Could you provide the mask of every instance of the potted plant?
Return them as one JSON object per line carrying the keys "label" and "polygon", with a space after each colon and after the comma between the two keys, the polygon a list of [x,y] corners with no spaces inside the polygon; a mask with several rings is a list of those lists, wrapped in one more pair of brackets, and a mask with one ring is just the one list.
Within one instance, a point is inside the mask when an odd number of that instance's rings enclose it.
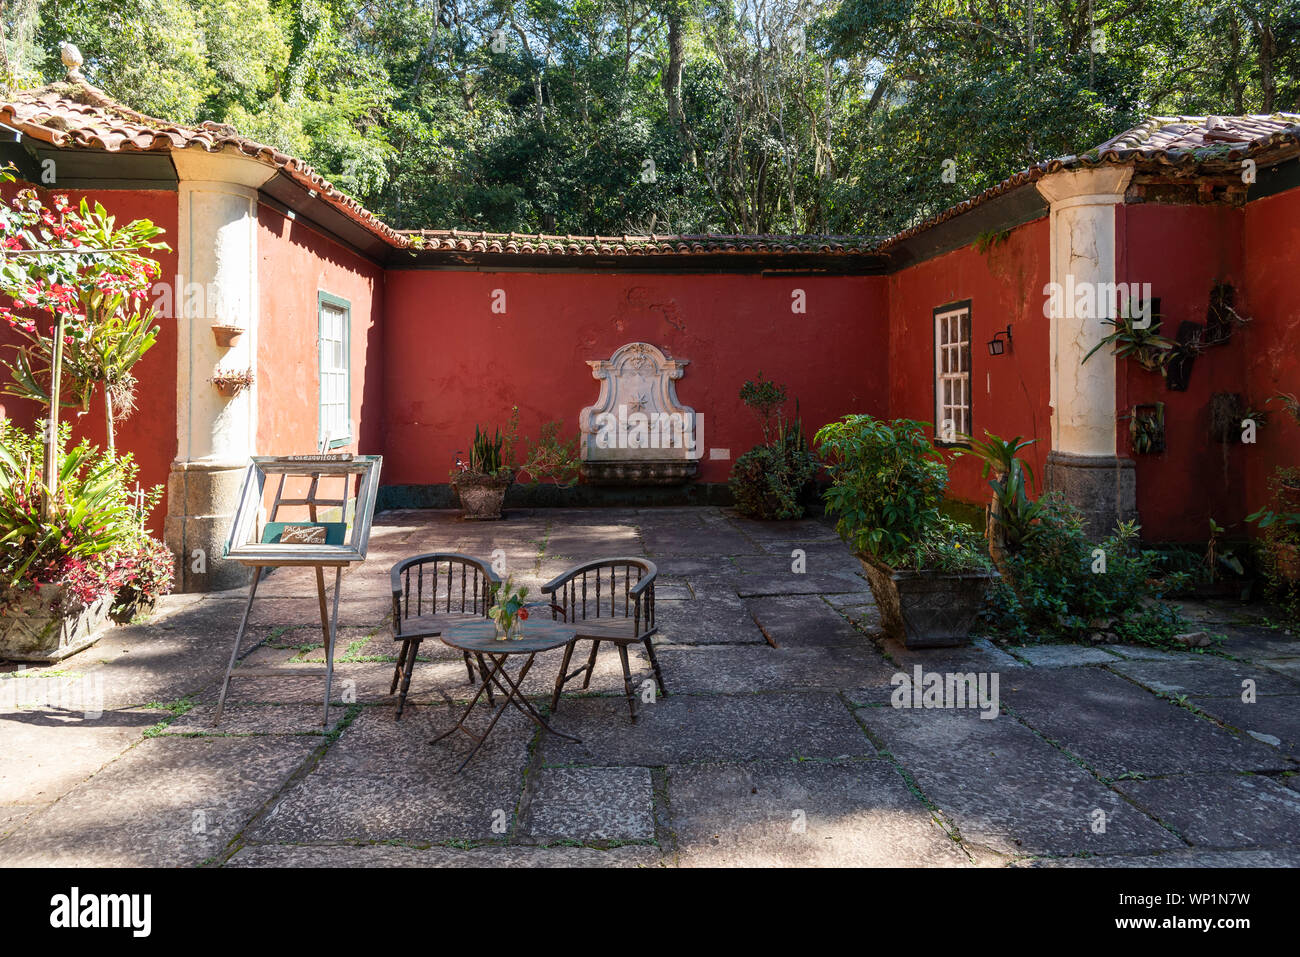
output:
{"label": "potted plant", "polygon": [[461,505],[463,518],[467,520],[496,520],[502,518],[502,507],[507,489],[512,484],[514,476],[510,465],[507,438],[497,428],[491,436],[487,431],[476,426],[475,435],[470,446],[468,463],[458,456],[455,469],[451,472],[450,481]]}
{"label": "potted plant", "polygon": [[255,377],[252,370],[223,370],[219,369],[209,381],[214,384],[223,397],[232,398],[253,384]]}
{"label": "potted plant", "polygon": [[922,424],[911,420],[879,421],[867,415],[850,415],[819,430],[814,439],[832,482],[825,495],[827,512],[837,517],[836,529],[858,557],[878,605],[886,635],[914,648],[964,644],[996,573],[976,532],[969,526],[945,518],[939,511],[947,485],[947,468],[938,452],[926,437]]}
{"label": "potted plant", "polygon": [[213,323],[211,326],[217,346],[223,349],[229,348],[235,345],[245,331],[244,326]]}
{"label": "potted plant", "polygon": [[57,443],[59,487],[46,510],[43,506],[42,471],[44,436],[28,434],[8,421],[0,421],[0,658],[54,663],[94,643],[109,614],[133,615],[172,589],[172,553],[143,530],[144,517],[161,496],[161,487],[142,495],[144,502],[133,508],[127,489],[137,473],[131,457],[100,451],[84,441],[64,452],[71,431],[67,422],[60,426]]}

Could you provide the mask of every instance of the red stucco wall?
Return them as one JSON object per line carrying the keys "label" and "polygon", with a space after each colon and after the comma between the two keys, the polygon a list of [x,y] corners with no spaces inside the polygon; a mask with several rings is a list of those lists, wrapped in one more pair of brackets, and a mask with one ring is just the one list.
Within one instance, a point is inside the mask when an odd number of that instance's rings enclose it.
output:
{"label": "red stucco wall", "polygon": [[[626,342],[647,341],[690,363],[676,389],[680,401],[704,416],[704,448],[729,448],[730,460],[702,459],[699,480],[725,483],[735,458],[761,440],[758,422],[737,398],[741,384],[759,373],[785,385],[798,401],[807,432],[850,411],[884,415],[888,401],[884,279],[872,277],[765,277],[742,275],[667,275],[482,273],[396,269],[387,274],[385,336],[386,484],[445,484],[457,450],[467,451],[476,424],[504,425],[514,404],[520,407],[520,435],[534,439],[542,422],[562,418],[567,433],[576,433],[580,409],[595,402],[599,389],[585,361],[606,358]],[[493,314],[490,307],[494,289],[506,291],[506,314]],[[793,289],[805,290],[807,314],[791,313]]]}
{"label": "red stucco wall", "polygon": [[[176,362],[177,332],[175,318],[160,316],[158,341],[134,369],[138,381],[136,413],[117,426],[116,443],[119,450],[131,450],[139,467],[139,483],[144,487],[165,485],[176,450]],[[121,222],[148,218],[166,231],[159,239],[174,248],[177,241],[177,195],[171,191],[96,190],[92,191],[54,190],[41,192],[47,201],[54,192],[66,194],[74,205],[84,196],[99,202]],[[79,415],[79,410],[64,410],[63,417],[74,421],[74,438],[86,437],[102,447],[106,441],[103,408],[97,400],[88,412]],[[42,411],[35,403],[0,394],[0,412],[28,428]],[[177,265],[174,251],[157,254],[162,278],[174,282]],[[11,345],[24,341],[9,330],[7,323],[0,322],[0,356],[12,357]],[[151,516],[150,529],[160,535],[167,507],[162,503]],[[7,202],[22,185],[7,184],[2,194]],[[0,373],[6,383],[10,375],[5,368]]]}
{"label": "red stucco wall", "polygon": [[351,315],[350,342],[353,443],[341,450],[382,453],[384,355],[382,346],[383,268],[308,227],[264,205],[259,207],[258,238],[260,315],[256,374],[258,410],[257,452],[268,455],[303,454],[317,451],[319,422],[318,292],[325,292],[349,302]]}
{"label": "red stucco wall", "polygon": [[[889,416],[934,422],[934,349],[933,312],[936,306],[971,299],[972,343],[972,430],[978,439],[987,431],[1005,438],[1039,436],[1039,441],[1023,453],[1041,483],[1044,459],[1050,448],[1050,415],[1049,324],[1043,313],[1043,289],[1050,277],[1048,221],[1045,217],[1014,229],[1006,239],[981,254],[971,245],[899,271],[888,278],[890,379]],[[949,456],[951,497],[974,503],[985,503],[990,493],[975,458]],[[1013,345],[1000,356],[990,356],[986,343],[1010,324]]]}
{"label": "red stucco wall", "polygon": [[[1300,188],[1248,204],[1244,214],[1242,268],[1247,282],[1245,308],[1252,321],[1242,336],[1251,396],[1262,399],[1280,392],[1300,395],[1300,302],[1296,290],[1296,277],[1300,262]],[[1260,434],[1260,440],[1245,457],[1245,496],[1247,509],[1253,511],[1266,502],[1268,478],[1277,465],[1300,466],[1300,426],[1275,403],[1269,407],[1269,424]]]}
{"label": "red stucco wall", "polygon": [[[1117,382],[1117,411],[1122,417],[1137,403],[1165,402],[1166,451],[1158,454],[1132,454],[1127,418],[1118,423],[1118,450],[1132,457],[1137,465],[1138,510],[1144,538],[1149,541],[1205,541],[1211,516],[1236,536],[1244,535],[1244,462],[1255,453],[1251,446],[1218,444],[1210,436],[1211,400],[1214,393],[1239,393],[1257,407],[1264,401],[1248,371],[1248,359],[1262,330],[1251,327],[1235,332],[1228,343],[1206,349],[1193,363],[1187,392],[1170,391],[1163,376],[1143,370],[1136,362],[1121,362]],[[1216,281],[1231,283],[1237,291],[1240,312],[1251,297],[1250,280],[1243,272],[1242,210],[1223,207],[1131,205],[1118,210],[1117,228],[1121,242],[1116,274],[1121,281],[1151,283],[1151,294],[1161,299],[1162,333],[1173,339],[1182,320],[1205,324],[1211,292]]]}

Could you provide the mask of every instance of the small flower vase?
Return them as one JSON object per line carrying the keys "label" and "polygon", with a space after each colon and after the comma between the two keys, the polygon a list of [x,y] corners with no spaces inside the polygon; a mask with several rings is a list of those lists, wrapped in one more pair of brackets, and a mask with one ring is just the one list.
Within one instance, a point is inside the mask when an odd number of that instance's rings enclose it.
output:
{"label": "small flower vase", "polygon": [[523,622],[517,615],[506,621],[499,619],[496,622],[496,640],[519,640],[523,638]]}

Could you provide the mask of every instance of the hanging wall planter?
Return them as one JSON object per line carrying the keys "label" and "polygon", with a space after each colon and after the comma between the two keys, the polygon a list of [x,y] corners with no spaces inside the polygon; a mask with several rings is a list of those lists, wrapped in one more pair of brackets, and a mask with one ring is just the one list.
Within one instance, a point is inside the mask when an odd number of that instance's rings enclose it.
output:
{"label": "hanging wall planter", "polygon": [[1158,454],[1165,451],[1166,443],[1164,403],[1158,402],[1150,404],[1140,404],[1133,407],[1129,415],[1130,443],[1132,451],[1136,454]]}
{"label": "hanging wall planter", "polygon": [[234,346],[245,332],[245,328],[241,326],[214,324],[211,327],[218,347],[224,349]]}
{"label": "hanging wall planter", "polygon": [[254,375],[251,370],[228,371],[219,370],[209,381],[214,385],[223,397],[232,398],[254,383]]}

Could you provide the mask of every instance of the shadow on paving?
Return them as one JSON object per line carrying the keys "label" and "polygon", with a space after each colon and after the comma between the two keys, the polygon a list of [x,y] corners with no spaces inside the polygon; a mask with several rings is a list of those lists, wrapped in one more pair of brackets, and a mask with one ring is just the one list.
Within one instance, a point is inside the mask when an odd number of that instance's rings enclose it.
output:
{"label": "shadow on paving", "polygon": [[[44,675],[97,688],[102,715],[48,705],[0,707],[0,864],[414,867],[705,866],[1297,866],[1300,809],[1300,642],[1264,628],[1228,623],[1224,657],[1115,646],[1038,645],[1004,649],[982,639],[962,648],[916,651],[880,637],[879,615],[856,561],[824,521],[754,523],[727,509],[699,508],[511,509],[502,523],[465,523],[452,511],[397,511],[377,515],[369,561],[344,575],[330,726],[320,724],[325,664],[313,572],[286,568],[266,578],[241,651],[240,669],[272,672],[235,678],[222,722],[213,726],[217,693],[247,592],[167,597],[152,620],[107,632],[97,645],[57,667],[0,677],[0,692]],[[395,720],[389,567],[404,556],[454,550],[490,559],[498,549],[510,573],[533,589],[571,564],[617,554],[650,557],[659,566],[656,648],[669,694],[655,694],[644,649],[629,649],[639,721],[630,720],[617,653],[604,645],[587,693],[571,682],[554,715],[548,705],[562,650],[539,655],[522,688],[555,726],[581,743],[547,735],[510,707],[462,775],[454,773],[473,743],[460,733],[436,743],[477,689],[458,652],[433,639],[422,644],[403,719]],[[988,721],[975,710],[891,708],[894,675],[923,671],[998,674],[1002,713]],[[480,730],[494,712],[481,702],[469,721]],[[569,667],[586,662],[584,643]]]}

